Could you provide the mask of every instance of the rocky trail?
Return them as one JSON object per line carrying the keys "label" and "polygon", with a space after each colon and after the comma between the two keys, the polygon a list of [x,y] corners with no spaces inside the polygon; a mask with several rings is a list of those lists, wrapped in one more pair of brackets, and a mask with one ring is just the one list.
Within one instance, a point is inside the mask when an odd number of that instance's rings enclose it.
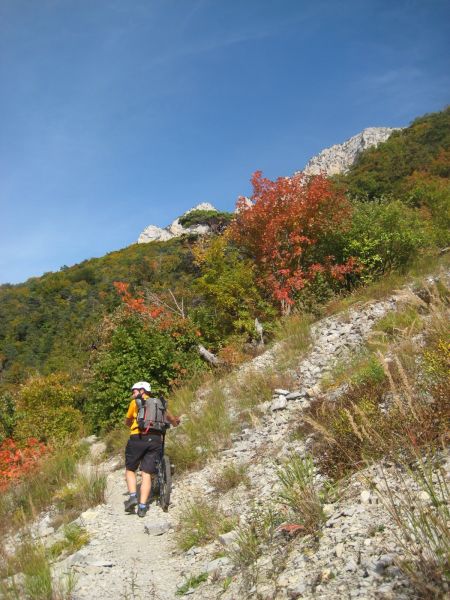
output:
{"label": "rocky trail", "polygon": [[[277,483],[276,462],[292,452],[305,452],[305,442],[288,435],[300,412],[319,391],[321,379],[337,361],[363,344],[377,320],[398,307],[401,295],[353,307],[345,313],[326,318],[312,326],[312,346],[295,370],[297,383],[291,390],[275,390],[272,398],[262,399],[259,419],[252,428],[246,427],[234,435],[231,447],[223,450],[201,470],[175,478],[171,507],[166,514],[153,503],[144,519],[123,512],[126,487],[122,470],[114,460],[104,467],[109,471],[106,504],[87,510],[76,520],[88,530],[91,542],[77,552],[57,564],[57,573],[73,570],[77,576],[73,600],[112,600],[124,598],[174,600],[178,588],[192,576],[208,573],[208,580],[187,592],[192,598],[234,600],[245,597],[265,600],[295,598],[354,598],[365,599],[412,598],[394,562],[395,543],[386,526],[386,514],[362,477],[356,474],[350,481],[345,495],[333,504],[325,505],[327,520],[321,540],[315,552],[305,551],[300,542],[291,544],[283,556],[282,564],[275,564],[277,558],[266,554],[259,559],[259,581],[244,592],[242,574],[234,568],[226,554],[235,537],[235,532],[224,534],[210,544],[183,552],[176,546],[176,531],[184,502],[197,498],[215,500],[224,512],[244,523],[255,506],[264,507],[275,497]],[[213,475],[228,464],[245,464],[250,484],[249,488],[242,485],[224,494],[219,494],[212,483]],[[276,352],[283,352],[280,345],[241,367],[242,374],[249,369],[262,370],[270,366]]]}

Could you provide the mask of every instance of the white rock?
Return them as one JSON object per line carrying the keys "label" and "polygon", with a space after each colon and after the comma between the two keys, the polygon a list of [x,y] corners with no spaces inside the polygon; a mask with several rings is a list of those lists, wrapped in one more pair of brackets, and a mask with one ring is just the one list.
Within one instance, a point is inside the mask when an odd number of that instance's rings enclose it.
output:
{"label": "white rock", "polygon": [[277,411],[286,409],[287,405],[287,401],[285,396],[280,396],[272,402],[271,406],[271,410],[273,411]]}
{"label": "white rock", "polygon": [[335,548],[335,555],[339,558],[343,557],[344,547],[343,543],[338,543]]}
{"label": "white rock", "polygon": [[150,225],[144,229],[139,236],[137,243],[148,243],[154,241],[166,241],[171,239],[175,236],[165,229],[159,227],[154,225]]}
{"label": "white rock", "polygon": [[361,503],[366,504],[368,504],[370,501],[372,496],[370,491],[368,490],[363,490],[361,493],[360,497],[361,499]]}
{"label": "white rock", "polygon": [[229,558],[225,557],[220,557],[208,563],[207,564],[204,570],[205,572],[210,573],[215,573],[221,570],[223,568],[222,567],[230,565],[231,562]]}
{"label": "white rock", "polygon": [[237,538],[238,534],[239,533],[235,530],[219,535],[218,539],[220,543],[224,545],[225,546],[229,546],[233,544]]}
{"label": "white rock", "polygon": [[218,212],[216,208],[210,203],[201,203],[187,211],[180,217],[174,220],[169,226],[162,228],[154,225],[150,225],[143,230],[138,239],[137,243],[147,243],[153,241],[166,241],[184,234],[193,233],[201,235],[208,233],[210,229],[208,225],[202,224],[195,225],[191,227],[186,228],[181,225],[180,220],[183,217],[194,211],[199,210],[214,211]]}

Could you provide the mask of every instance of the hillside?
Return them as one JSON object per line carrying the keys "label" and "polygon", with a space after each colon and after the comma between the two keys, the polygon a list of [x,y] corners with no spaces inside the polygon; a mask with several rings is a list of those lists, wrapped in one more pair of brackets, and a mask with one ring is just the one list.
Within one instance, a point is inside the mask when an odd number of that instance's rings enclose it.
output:
{"label": "hillside", "polygon": [[[211,233],[140,244],[20,284],[0,286],[0,558],[0,594],[5,598],[82,600],[96,598],[151,597],[168,600],[184,594],[209,599],[286,600],[290,598],[443,599],[448,592],[449,506],[448,485],[449,360],[448,313],[448,118],[449,110],[420,118],[373,149],[365,150],[347,174],[330,178],[299,173],[271,181],[258,171],[252,175],[252,197],[239,199],[235,216],[199,209],[181,217],[179,225],[195,228],[206,219]],[[143,522],[121,512],[124,488],[121,458],[127,433],[120,425],[129,402],[131,381],[150,380],[153,393],[168,396],[171,410],[182,417],[181,426],[170,432],[166,449],[177,469],[170,514],[163,516],[153,504]],[[152,574],[134,567],[142,561],[153,566]],[[215,355],[205,362],[205,348]]]}
{"label": "hillside", "polygon": [[[58,527],[63,505],[56,503],[32,525],[39,541],[54,554],[52,569],[55,587],[66,581],[66,597],[75,600],[91,599],[93,589],[98,600],[127,597],[172,600],[182,595],[209,600],[315,598],[327,600],[397,598],[404,600],[445,597],[445,549],[448,544],[448,498],[443,478],[449,474],[448,452],[438,448],[449,417],[448,376],[442,343],[448,317],[448,266],[437,276],[409,284],[382,299],[360,302],[359,296],[310,328],[291,320],[288,333],[277,345],[227,376],[207,381],[193,393],[191,406],[186,405],[186,389],[173,398],[174,406],[187,414],[183,426],[170,433],[170,455],[179,467],[177,446],[189,434],[189,422],[199,418],[204,409],[224,396],[231,426],[221,414],[212,436],[205,423],[197,423],[204,456],[196,469],[177,475],[169,514],[152,505],[144,520],[123,512],[124,486],[120,457],[103,462],[98,442],[93,445],[98,470],[107,476],[105,502],[86,508],[70,526],[79,528],[80,547],[72,544],[64,526]],[[431,452],[436,441],[438,464],[421,479],[418,446]],[[408,510],[412,497],[423,522],[410,522]],[[433,396],[433,406],[413,391],[420,381],[421,389]],[[78,483],[64,487],[59,497],[69,499]],[[414,365],[420,357],[427,362],[421,376]],[[42,585],[25,572],[25,585]],[[395,371],[395,357],[400,357],[404,372]],[[423,380],[428,365],[433,365],[431,379]],[[436,536],[431,553],[426,536]],[[14,545],[9,537],[5,546],[7,556]],[[329,443],[329,437],[339,434],[339,444]],[[426,561],[421,562],[421,548],[427,548]],[[94,472],[87,464],[79,472]],[[415,476],[411,460],[418,462]],[[150,569],[135,568],[142,564],[151,565]],[[411,430],[417,438],[411,446]],[[410,533],[416,534],[411,546]]]}
{"label": "hillside", "polygon": [[169,242],[146,245],[133,245],[122,250],[110,253],[101,258],[90,259],[72,267],[62,267],[60,271],[29,280],[23,284],[0,286],[0,351],[2,359],[0,381],[19,383],[30,370],[36,369],[45,373],[63,369],[71,371],[82,366],[86,362],[91,346],[97,342],[96,328],[104,314],[110,312],[119,305],[120,299],[113,286],[114,281],[127,282],[136,286],[148,284],[156,291],[171,289],[176,295],[182,290],[184,296],[190,288],[195,273],[189,241],[177,239]]}
{"label": "hillside", "polygon": [[360,154],[345,176],[338,178],[345,186],[349,193],[355,196],[366,196],[371,199],[390,194],[410,201],[421,202],[420,191],[426,196],[426,188],[422,189],[421,184],[429,186],[428,191],[432,189],[432,185],[444,187],[449,198],[448,178],[450,173],[450,107],[443,111],[418,118],[408,127],[394,132],[385,142]]}
{"label": "hillside", "polygon": [[[0,382],[18,383],[33,369],[48,373],[56,369],[77,370],[86,360],[89,347],[96,342],[92,332],[102,315],[114,309],[119,301],[111,283],[115,281],[125,281],[136,287],[147,285],[156,291],[164,291],[170,288],[176,294],[181,291],[195,302],[199,302],[202,295],[192,291],[192,280],[200,273],[193,263],[190,241],[175,239],[167,242],[137,245],[109,254],[102,258],[87,260],[80,264],[39,278],[33,278],[23,284],[0,286]],[[430,209],[441,231],[445,232],[449,223],[448,193],[449,109],[440,113],[419,118],[409,128],[393,133],[389,140],[376,148],[365,150],[348,174],[337,179],[354,196],[371,197],[399,193],[414,196],[416,205],[425,205]],[[441,233],[439,243],[446,245],[446,235]],[[416,177],[416,187],[411,182],[411,177]],[[71,340],[70,345],[61,341]]]}

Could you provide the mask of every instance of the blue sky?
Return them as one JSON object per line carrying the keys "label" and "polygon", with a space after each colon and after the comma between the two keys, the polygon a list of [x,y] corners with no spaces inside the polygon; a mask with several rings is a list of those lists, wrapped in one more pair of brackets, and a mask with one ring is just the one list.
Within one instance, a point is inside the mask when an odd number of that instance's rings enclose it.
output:
{"label": "blue sky", "polygon": [[403,126],[422,113],[440,110],[449,102],[450,78],[449,44],[450,3],[441,0],[0,0],[0,282],[16,282],[133,244],[142,229],[151,223],[163,226],[197,203],[209,201],[222,210],[233,210],[237,195],[250,193],[249,177],[256,168],[273,178],[300,170],[309,158],[323,148],[341,142],[369,126]]}

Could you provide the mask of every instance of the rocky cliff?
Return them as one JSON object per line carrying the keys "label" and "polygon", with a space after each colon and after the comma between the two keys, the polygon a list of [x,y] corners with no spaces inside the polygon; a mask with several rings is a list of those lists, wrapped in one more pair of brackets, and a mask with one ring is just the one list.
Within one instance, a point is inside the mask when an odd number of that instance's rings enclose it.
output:
{"label": "rocky cliff", "polygon": [[365,150],[386,141],[396,128],[379,127],[365,128],[363,131],[341,144],[337,144],[323,150],[317,155],[310,159],[303,171],[310,175],[316,175],[322,173],[329,176],[347,172],[356,160],[359,155]]}
{"label": "rocky cliff", "polygon": [[216,208],[210,203],[201,203],[187,211],[182,215],[176,219],[169,225],[163,228],[161,228],[155,225],[150,225],[145,228],[139,236],[137,243],[147,243],[153,241],[166,241],[184,234],[194,233],[197,234],[206,234],[210,229],[208,225],[199,224],[186,228],[181,225],[180,220],[185,216],[194,211],[214,211],[218,212]]}
{"label": "rocky cliff", "polygon": [[[377,145],[387,140],[396,128],[378,127],[368,128],[341,144],[334,145],[325,149],[309,160],[304,169],[305,174],[314,175],[321,173],[330,176],[346,172],[364,150]],[[166,241],[184,234],[194,233],[200,235],[210,232],[210,227],[205,224],[199,224],[185,228],[180,224],[180,220],[186,215],[196,210],[217,211],[215,207],[209,203],[201,203],[186,212],[167,226],[162,228],[155,225],[148,225],[139,236],[137,243],[146,243],[154,241]]]}

